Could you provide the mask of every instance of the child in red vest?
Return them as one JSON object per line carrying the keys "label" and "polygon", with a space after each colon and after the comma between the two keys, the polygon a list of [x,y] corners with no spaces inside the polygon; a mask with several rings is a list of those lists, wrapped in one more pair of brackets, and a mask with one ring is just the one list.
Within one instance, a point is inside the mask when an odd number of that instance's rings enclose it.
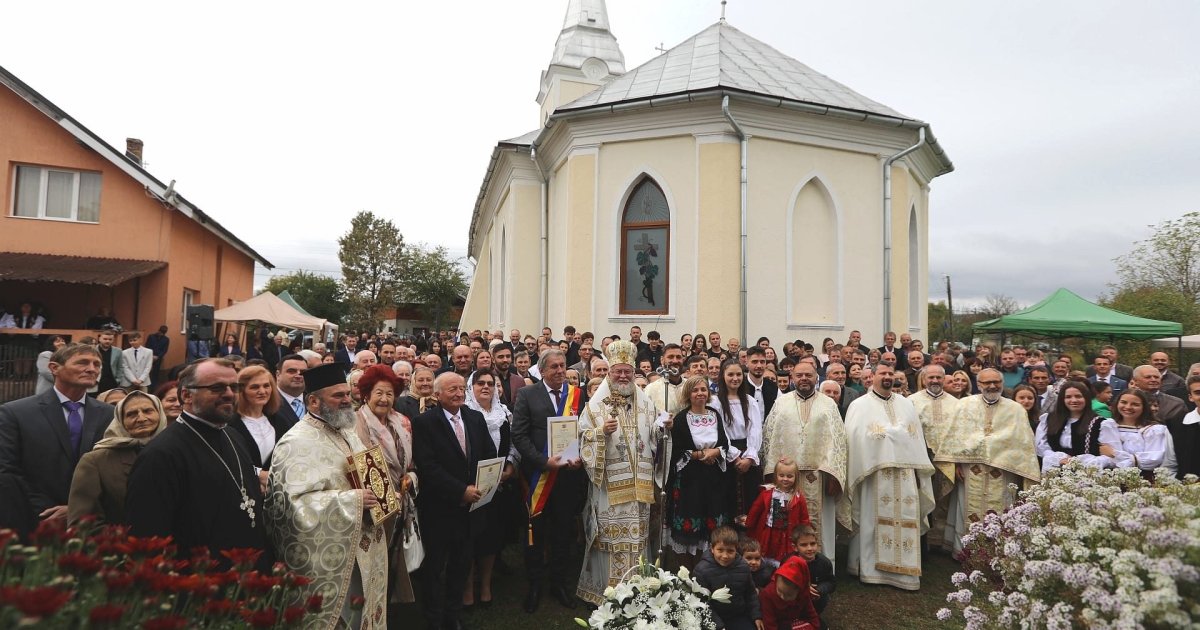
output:
{"label": "child in red vest", "polygon": [[799,473],[797,465],[792,459],[784,458],[775,464],[774,483],[765,485],[751,507],[746,520],[748,534],[760,543],[763,556],[781,561],[793,552],[791,537],[793,529],[800,525],[811,525],[806,502],[802,493],[796,491],[796,481]]}

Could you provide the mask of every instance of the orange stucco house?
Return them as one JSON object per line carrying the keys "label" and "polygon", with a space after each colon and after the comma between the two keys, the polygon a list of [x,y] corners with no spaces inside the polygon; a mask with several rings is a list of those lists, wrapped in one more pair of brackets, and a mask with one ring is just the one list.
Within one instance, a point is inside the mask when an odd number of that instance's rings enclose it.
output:
{"label": "orange stucco house", "polygon": [[185,308],[190,304],[209,304],[218,309],[252,297],[255,262],[269,268],[273,265],[251,247],[141,166],[141,141],[129,140],[125,152],[114,148],[5,69],[0,66],[0,184],[4,192],[0,223],[0,303],[11,312],[24,300],[44,306],[47,329],[77,329],[103,306],[128,330],[154,331],[161,325],[168,326],[172,343],[164,367],[184,362]]}

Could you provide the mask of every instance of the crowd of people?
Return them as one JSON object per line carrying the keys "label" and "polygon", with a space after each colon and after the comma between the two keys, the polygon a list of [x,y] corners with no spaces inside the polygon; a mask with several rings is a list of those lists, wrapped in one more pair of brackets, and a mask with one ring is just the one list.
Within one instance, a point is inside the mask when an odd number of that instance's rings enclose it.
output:
{"label": "crowd of people", "polygon": [[[0,407],[0,524],[28,534],[40,519],[125,525],[138,536],[172,536],[179,549],[258,549],[263,570],[278,561],[314,580],[309,590],[326,598],[322,623],[365,627],[406,626],[415,601],[429,628],[462,628],[464,607],[490,607],[494,575],[505,547],[520,546],[527,585],[522,607],[533,614],[546,593],[565,609],[602,604],[606,592],[646,558],[691,569],[708,588],[729,587],[736,597],[713,608],[722,628],[791,628],[795,622],[818,626],[833,594],[836,548],[844,543],[847,572],[864,582],[918,590],[923,556],[930,548],[957,551],[970,524],[1016,500],[1012,488],[1027,487],[1066,462],[1183,475],[1200,473],[1200,363],[1183,376],[1169,370],[1167,354],[1155,352],[1137,368],[1121,364],[1115,348],[1106,345],[1084,371],[1067,354],[1051,357],[1036,349],[940,342],[927,353],[921,341],[887,332],[880,347],[868,348],[855,330],[844,343],[786,342],[777,352],[765,336],[747,347],[714,331],[666,342],[657,331],[600,338],[567,326],[560,341],[545,327],[537,337],[516,331],[448,331],[416,338],[377,334],[345,335],[329,347],[296,348],[287,332],[256,337],[257,356],[247,358],[233,336],[190,354],[188,364],[168,372],[136,334],[119,350],[111,330],[74,344],[58,338],[38,361],[45,383],[35,395]],[[391,492],[357,486],[347,474],[348,458],[377,446],[384,456]],[[550,453],[550,420],[575,418],[575,449]],[[503,458],[500,487],[486,497],[474,476],[479,461]],[[374,522],[383,494],[395,497],[398,516]]]}

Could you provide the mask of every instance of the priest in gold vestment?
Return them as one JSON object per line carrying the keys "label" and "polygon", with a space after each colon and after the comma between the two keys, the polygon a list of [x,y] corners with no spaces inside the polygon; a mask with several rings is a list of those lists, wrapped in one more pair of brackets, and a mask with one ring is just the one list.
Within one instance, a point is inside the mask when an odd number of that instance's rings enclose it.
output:
{"label": "priest in gold vestment", "polygon": [[[272,456],[266,505],[267,527],[277,552],[289,569],[314,581],[305,588],[300,604],[313,594],[322,595],[324,603],[322,613],[305,618],[305,628],[335,629],[350,628],[386,628],[387,544],[384,525],[373,523],[367,510],[379,501],[369,489],[354,489],[347,478],[349,456],[365,449],[354,432],[355,414],[342,368],[336,364],[327,364],[305,371],[307,414],[278,441]],[[365,598],[361,609],[350,604],[354,595]]]}
{"label": "priest in gold vestment", "polygon": [[879,364],[869,391],[853,401],[847,411],[846,428],[849,449],[847,497],[850,501],[854,531],[849,546],[847,571],[865,583],[889,585],[908,590],[919,590],[921,570],[920,536],[929,528],[927,518],[934,506],[931,478],[934,470],[927,453],[921,425],[912,403],[892,390],[894,371],[888,364]]}
{"label": "priest in gold vestment", "polygon": [[1024,490],[1040,480],[1040,468],[1036,457],[1034,435],[1029,425],[1026,412],[1020,404],[1002,397],[1003,375],[995,369],[984,369],[976,379],[982,393],[962,399],[934,451],[939,491],[948,497],[948,521],[941,531],[935,530],[929,538],[943,537],[946,548],[956,552],[962,549],[961,539],[972,523],[980,521],[990,511],[1001,512],[1014,502],[1016,493],[1010,485]]}
{"label": "priest in gold vestment", "polygon": [[617,585],[640,560],[652,561],[648,547],[651,509],[666,478],[654,466],[660,438],[666,438],[664,458],[670,454],[670,418],[660,425],[653,403],[633,382],[637,350],[633,344],[624,340],[611,342],[604,353],[610,364],[609,374],[581,413],[579,421],[581,457],[590,482],[588,500],[583,514],[585,555],[577,590],[578,597],[594,605],[602,604],[606,587]]}
{"label": "priest in gold vestment", "polygon": [[765,422],[763,432],[764,473],[771,475],[780,459],[791,458],[798,467],[797,488],[803,492],[812,522],[822,546],[821,550],[832,562],[835,558],[836,525],[840,521],[848,530],[850,526],[850,504],[842,500],[847,471],[847,441],[845,427],[836,403],[832,398],[816,390],[817,371],[808,361],[794,366],[791,377],[795,388],[793,392],[779,396]]}
{"label": "priest in gold vestment", "polygon": [[[931,459],[938,450],[938,444],[954,417],[959,403],[959,399],[945,392],[943,386],[946,377],[945,370],[941,365],[933,364],[922,368],[918,376],[918,384],[923,388],[908,398],[916,410],[922,426],[928,452]],[[935,474],[933,478],[933,489],[936,500],[935,508],[930,517],[930,529],[933,533],[927,541],[931,547],[943,547],[942,532],[946,530],[950,489],[943,477]]]}

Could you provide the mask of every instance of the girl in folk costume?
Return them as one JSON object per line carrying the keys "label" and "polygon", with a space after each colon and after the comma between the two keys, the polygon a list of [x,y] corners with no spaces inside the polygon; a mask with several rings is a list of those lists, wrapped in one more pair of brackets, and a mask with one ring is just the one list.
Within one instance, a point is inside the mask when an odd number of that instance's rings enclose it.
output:
{"label": "girl in folk costume", "polygon": [[733,502],[732,513],[742,520],[748,512],[750,503],[754,500],[763,478],[760,455],[762,440],[763,413],[758,401],[751,392],[753,387],[746,381],[744,367],[735,358],[727,361],[717,369],[717,404],[713,405],[720,412],[726,434],[731,444],[730,474],[733,487]]}
{"label": "girl in folk costume", "polygon": [[1100,426],[1104,419],[1098,416],[1092,408],[1092,389],[1088,384],[1080,381],[1067,381],[1061,389],[1052,412],[1041,417],[1036,431],[1035,442],[1037,455],[1042,458],[1042,472],[1058,467],[1074,459],[1085,465],[1104,467],[1108,459],[1101,455]]}
{"label": "girl in folk costume", "polygon": [[708,406],[711,395],[706,376],[693,376],[685,381],[680,392],[687,406],[674,417],[671,432],[671,466],[668,479],[669,497],[666,516],[670,529],[670,546],[677,553],[683,555],[682,561],[685,566],[692,567],[708,545],[710,534],[713,530],[732,521],[729,477],[726,473],[729,445],[723,426],[716,411]]}
{"label": "girl in folk costume", "polygon": [[1154,471],[1161,466],[1167,468],[1173,476],[1176,472],[1176,461],[1172,437],[1166,425],[1159,422],[1152,413],[1152,399],[1144,391],[1131,389],[1122,392],[1111,406],[1114,418],[1102,421],[1100,432],[1100,455],[1110,457],[1114,467],[1140,468],[1143,478],[1154,481]]}
{"label": "girl in folk costume", "polygon": [[783,458],[776,465],[774,471],[774,484],[765,485],[750,509],[746,521],[747,532],[760,543],[763,556],[782,561],[793,552],[791,538],[792,530],[799,525],[812,525],[803,493],[796,492],[796,482],[799,472],[797,464],[789,458]]}

